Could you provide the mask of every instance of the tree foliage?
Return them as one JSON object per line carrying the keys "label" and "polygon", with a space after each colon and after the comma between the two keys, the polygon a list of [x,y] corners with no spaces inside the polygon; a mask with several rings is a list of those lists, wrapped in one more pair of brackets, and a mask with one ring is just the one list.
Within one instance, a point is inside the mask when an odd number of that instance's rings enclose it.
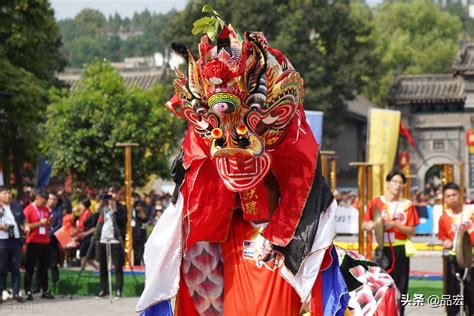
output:
{"label": "tree foliage", "polygon": [[373,44],[370,40],[371,28],[370,21],[366,21],[363,15],[354,13],[349,1],[324,2],[307,0],[277,0],[249,1],[213,0],[209,1],[190,1],[184,10],[174,17],[165,36],[169,42],[175,41],[185,44],[195,53],[199,38],[191,35],[192,22],[202,17],[201,11],[205,2],[216,9],[227,23],[231,23],[238,32],[263,31],[272,46],[280,50],[289,58],[296,70],[301,72],[305,80],[305,97],[304,108],[314,110],[321,110],[325,112],[325,135],[331,137],[339,132],[339,120],[346,101],[352,99],[355,93],[361,91],[366,81],[375,74],[377,67],[377,60],[372,52]]}
{"label": "tree foliage", "polygon": [[199,41],[199,37],[191,33],[193,26],[193,22],[202,18],[203,16],[202,10],[205,5],[208,5],[217,11],[225,22],[232,24],[237,31],[242,33],[248,31],[262,31],[271,42],[275,39],[280,30],[279,24],[285,14],[288,7],[288,1],[270,0],[253,1],[245,0],[240,1],[222,0],[191,0],[182,11],[179,12],[171,18],[166,29],[163,30],[163,34],[164,42],[168,45],[172,42],[179,42],[185,45],[197,54],[197,45]]}
{"label": "tree foliage", "polygon": [[136,88],[127,88],[118,72],[108,62],[97,62],[88,66],[84,72],[78,88],[70,92],[56,89],[51,92],[52,104],[49,106],[43,131],[41,149],[53,166],[53,173],[72,174],[77,181],[93,187],[101,187],[113,182],[123,182],[123,148],[114,147],[116,143],[132,141],[139,144],[139,147],[133,150],[133,177],[135,186],[145,184],[148,175],[156,173],[165,178],[169,173],[169,158],[175,148],[176,135],[181,135],[182,127],[163,106],[166,101],[164,88],[160,85],[146,91]]}
{"label": "tree foliage", "polygon": [[373,77],[378,65],[378,61],[371,52],[373,48],[372,42],[368,40],[371,33],[371,28],[367,21],[354,13],[349,1],[336,1],[332,3],[295,0],[290,2],[288,11],[279,24],[280,31],[273,45],[286,54],[296,69],[302,73],[305,81],[305,98],[304,105],[305,109],[324,111],[324,131],[326,140],[338,134],[343,128],[340,123],[341,115],[346,106],[346,101],[353,99],[356,93],[360,92],[366,82],[367,78]]}
{"label": "tree foliage", "polygon": [[17,184],[20,188],[22,179],[20,173],[23,163],[33,161],[37,152],[38,132],[38,125],[47,106],[47,92],[50,86],[55,83],[54,73],[62,69],[65,62],[60,54],[59,49],[61,42],[59,30],[55,22],[53,12],[47,0],[5,0],[0,2],[0,91],[9,93],[13,97],[6,99],[0,99],[0,159],[3,163],[5,175],[13,171],[16,177]]}
{"label": "tree foliage", "polygon": [[132,18],[121,18],[120,15],[116,14],[107,18],[100,12],[96,10],[84,9],[73,19],[67,19],[58,21],[64,41],[63,53],[68,57],[69,65],[73,67],[81,68],[86,64],[98,59],[107,59],[113,61],[122,61],[124,58],[140,56],[151,55],[156,52],[164,53],[164,51],[168,46],[164,44],[162,34],[167,25],[170,18],[176,14],[175,10],[165,14],[151,14],[147,9],[141,13],[135,13]]}
{"label": "tree foliage", "polygon": [[376,52],[380,57],[381,63],[380,72],[381,80],[370,82],[365,91],[366,95],[378,104],[382,106],[396,75],[405,74],[440,73],[449,73],[455,56],[459,48],[458,43],[462,28],[461,22],[458,17],[452,15],[448,12],[442,11],[440,7],[428,0],[416,0],[408,3],[387,3],[378,8],[374,17],[374,31],[372,35],[373,39],[376,44]]}

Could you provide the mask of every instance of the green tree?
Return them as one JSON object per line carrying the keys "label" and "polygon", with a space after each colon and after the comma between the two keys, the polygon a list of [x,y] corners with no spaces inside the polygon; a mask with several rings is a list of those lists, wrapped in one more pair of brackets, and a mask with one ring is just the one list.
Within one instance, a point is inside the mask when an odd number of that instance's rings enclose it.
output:
{"label": "green tree", "polygon": [[67,55],[70,66],[78,68],[82,68],[86,64],[92,61],[99,59],[104,59],[109,57],[108,43],[113,39],[103,35],[95,37],[89,36],[82,36],[75,39],[72,42],[65,44],[66,51],[69,53]]}
{"label": "green tree", "polygon": [[469,7],[465,5],[463,1],[458,2],[448,2],[446,6],[443,9],[460,18],[462,24],[464,35],[468,41],[474,41],[474,17],[469,17]]}
{"label": "green tree", "polygon": [[289,58],[296,70],[301,72],[305,80],[305,100],[304,105],[306,109],[325,111],[325,135],[332,137],[340,131],[338,123],[346,101],[352,99],[355,93],[360,92],[369,79],[375,75],[378,64],[377,56],[372,53],[374,45],[370,37],[372,29],[370,23],[371,14],[369,9],[361,5],[354,7],[347,1],[336,1],[332,3],[307,0],[274,0],[252,1],[248,0],[238,1],[220,0],[202,1],[189,1],[187,6],[171,20],[165,33],[165,42],[180,42],[188,46],[195,54],[199,38],[191,35],[192,23],[203,16],[201,12],[204,3],[209,4],[218,11],[227,23],[231,23],[238,32],[253,31],[263,31],[269,40],[270,45],[282,51]]}
{"label": "green tree", "polygon": [[[70,66],[75,67],[80,67],[97,59],[107,59],[113,61],[122,61],[125,57],[144,56],[149,56],[156,52],[164,52],[169,47],[169,43],[164,44],[163,32],[166,30],[171,18],[177,15],[177,11],[173,10],[165,14],[152,14],[147,10],[140,13],[135,13],[132,19],[126,18],[123,19],[117,14],[109,16],[108,21],[99,11],[88,9],[84,9],[73,19],[66,19],[58,22],[64,42],[62,52],[67,58]],[[135,31],[143,31],[144,35],[137,35],[121,40],[118,34],[122,31],[126,32]]]}
{"label": "green tree", "polygon": [[131,141],[138,143],[139,147],[133,150],[133,177],[135,186],[145,184],[148,175],[154,173],[167,178],[169,171],[169,158],[175,148],[176,139],[182,135],[182,125],[162,106],[166,101],[164,86],[158,85],[147,91],[136,88],[127,88],[118,72],[107,62],[97,62],[88,66],[84,72],[79,87],[74,91],[52,90],[52,103],[48,108],[46,124],[42,130],[45,134],[40,147],[53,166],[54,173],[72,174],[77,181],[93,187],[101,187],[113,182],[123,182],[123,149],[115,147],[115,143]]}
{"label": "green tree", "polygon": [[360,92],[377,67],[378,61],[372,53],[373,45],[369,39],[371,28],[361,9],[357,10],[350,6],[349,1],[336,1],[330,5],[326,2],[316,2],[308,0],[295,0],[289,2],[289,7],[279,26],[280,31],[276,40],[272,45],[286,54],[296,69],[302,73],[305,81],[305,95],[304,108],[324,111],[324,130],[326,141],[337,135],[343,127],[339,124],[341,117],[341,112],[346,108],[346,101],[354,98],[355,93]]}
{"label": "green tree", "polygon": [[78,29],[78,23],[73,19],[65,19],[57,22],[58,26],[60,29],[63,43],[67,43],[73,41],[78,35],[77,27]]}
{"label": "green tree", "polygon": [[0,92],[6,92],[13,97],[5,99],[0,97],[0,158],[5,168],[4,176],[8,176],[10,172],[14,173],[19,188],[22,180],[21,173],[22,166],[24,162],[32,161],[36,155],[38,124],[41,120],[42,116],[37,107],[45,108],[44,101],[47,96],[47,92],[44,88],[44,83],[27,70],[14,66],[0,51]]}
{"label": "green tree", "polygon": [[60,54],[59,49],[61,42],[59,30],[54,19],[54,13],[47,0],[5,0],[0,2],[0,91],[7,92],[13,94],[12,98],[0,100],[0,158],[5,168],[5,175],[14,172],[17,186],[21,189],[21,168],[24,162],[33,162],[37,152],[38,134],[39,130],[38,125],[42,120],[47,104],[47,92],[50,86],[55,83],[54,73],[61,70],[64,65],[64,60]]}
{"label": "green tree", "polygon": [[198,37],[191,34],[191,30],[193,26],[193,22],[203,17],[202,9],[205,4],[209,4],[222,16],[226,23],[232,24],[236,31],[242,34],[247,31],[263,31],[270,41],[275,39],[280,29],[278,26],[283,17],[287,14],[288,1],[270,0],[255,1],[245,0],[240,1],[220,0],[191,0],[182,11],[172,17],[168,23],[163,35],[163,41],[165,46],[169,47],[171,42],[178,42],[182,43],[192,50],[195,54],[197,51]]}
{"label": "green tree", "polygon": [[132,28],[137,29],[143,29],[143,27],[147,25],[151,22],[152,16],[152,14],[147,10],[149,9],[145,9],[143,12],[139,13],[135,12],[132,18],[131,23]]}
{"label": "green tree", "polygon": [[77,28],[76,32],[78,37],[85,36],[97,36],[102,34],[105,30],[107,21],[103,14],[99,11],[91,9],[83,9],[78,13],[74,19],[77,24]]}
{"label": "green tree", "polygon": [[[149,23],[144,26],[143,43],[143,51],[147,54],[151,54],[155,52],[163,52],[170,47],[169,42],[166,42],[164,36],[170,22],[178,13],[175,9],[165,14],[154,15]],[[124,56],[132,56],[126,54],[124,49]]]}
{"label": "green tree", "polygon": [[376,44],[376,53],[380,56],[381,62],[380,70],[381,80],[370,82],[364,93],[379,105],[385,104],[385,99],[397,74],[449,73],[452,63],[457,51],[462,27],[459,18],[441,10],[439,6],[428,0],[416,0],[408,3],[388,3],[379,7],[375,12],[373,38]]}
{"label": "green tree", "polygon": [[120,15],[116,12],[113,16],[109,16],[107,27],[110,32],[117,32],[119,31],[122,24],[122,19]]}

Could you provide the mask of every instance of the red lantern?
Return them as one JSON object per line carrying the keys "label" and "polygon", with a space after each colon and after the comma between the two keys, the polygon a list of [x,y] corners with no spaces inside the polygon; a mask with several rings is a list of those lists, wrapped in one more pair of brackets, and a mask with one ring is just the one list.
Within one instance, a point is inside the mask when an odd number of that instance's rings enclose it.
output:
{"label": "red lantern", "polygon": [[399,160],[400,168],[403,169],[408,165],[410,164],[410,157],[408,152],[406,151],[401,151],[399,154]]}
{"label": "red lantern", "polygon": [[469,146],[474,146],[474,129],[468,129],[466,132],[466,145]]}

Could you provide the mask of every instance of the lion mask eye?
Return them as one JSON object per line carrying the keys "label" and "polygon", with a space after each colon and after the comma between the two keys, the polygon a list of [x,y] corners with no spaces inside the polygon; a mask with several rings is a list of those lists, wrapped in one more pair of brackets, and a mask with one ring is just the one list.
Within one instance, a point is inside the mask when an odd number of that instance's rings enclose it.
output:
{"label": "lion mask eye", "polygon": [[213,111],[218,114],[226,113],[227,114],[233,113],[235,110],[235,105],[229,102],[219,102],[213,105]]}
{"label": "lion mask eye", "polygon": [[250,110],[255,111],[260,111],[261,107],[262,107],[261,104],[257,103],[252,103],[250,106]]}
{"label": "lion mask eye", "polygon": [[208,112],[209,109],[207,105],[202,102],[201,100],[197,99],[193,99],[191,102],[191,104],[195,112],[199,115],[203,115]]}

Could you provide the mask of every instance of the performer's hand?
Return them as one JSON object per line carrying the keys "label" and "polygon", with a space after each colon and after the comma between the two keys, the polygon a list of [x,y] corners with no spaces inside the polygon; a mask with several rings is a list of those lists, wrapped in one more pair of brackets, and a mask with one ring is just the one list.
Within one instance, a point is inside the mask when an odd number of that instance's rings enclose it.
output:
{"label": "performer's hand", "polygon": [[394,228],[396,228],[397,224],[395,221],[384,221],[383,223],[384,229],[388,230]]}
{"label": "performer's hand", "polygon": [[24,229],[25,234],[28,235],[30,232],[30,226],[27,224],[25,224]]}
{"label": "performer's hand", "polygon": [[6,225],[4,224],[0,224],[0,231],[3,231],[7,232],[8,230]]}
{"label": "performer's hand", "polygon": [[447,239],[448,240],[444,240],[443,243],[443,247],[446,249],[452,249],[453,243],[451,240]]}
{"label": "performer's hand", "polygon": [[374,229],[374,222],[372,221],[368,221],[366,225],[366,230],[371,231]]}
{"label": "performer's hand", "polygon": [[48,223],[48,219],[44,218],[43,217],[40,221],[40,225],[43,226],[47,225]]}

